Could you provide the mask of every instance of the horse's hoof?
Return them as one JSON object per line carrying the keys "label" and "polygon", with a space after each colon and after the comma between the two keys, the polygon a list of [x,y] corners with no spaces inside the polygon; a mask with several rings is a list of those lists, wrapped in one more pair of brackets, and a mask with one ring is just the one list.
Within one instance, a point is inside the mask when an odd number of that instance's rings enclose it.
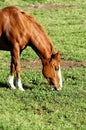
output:
{"label": "horse's hoof", "polygon": [[10,86],[8,87],[14,90],[17,88],[13,85],[11,85],[8,81],[7,85]]}
{"label": "horse's hoof", "polygon": [[23,88],[19,88],[20,91],[24,92],[25,90]]}

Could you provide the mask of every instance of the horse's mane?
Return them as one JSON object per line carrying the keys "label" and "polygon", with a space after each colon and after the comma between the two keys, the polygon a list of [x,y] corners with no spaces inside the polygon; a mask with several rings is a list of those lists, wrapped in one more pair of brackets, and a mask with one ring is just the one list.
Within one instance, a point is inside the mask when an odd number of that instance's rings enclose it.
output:
{"label": "horse's mane", "polygon": [[[39,29],[42,34],[42,36],[45,36],[50,43],[52,43],[51,39],[50,39],[45,30],[39,23],[32,15],[28,14],[27,14],[24,12],[20,10],[21,13],[27,18],[28,18],[29,22],[30,20],[32,24],[33,24],[34,28]],[[38,32],[39,32],[39,31],[38,30]]]}
{"label": "horse's mane", "polygon": [[[45,30],[33,16],[29,14],[27,14],[24,12],[20,10],[20,11],[24,16],[25,17],[29,20],[37,31],[39,37],[43,37],[40,39],[44,41],[44,42],[48,42],[47,43],[50,47],[51,50],[50,50],[52,53],[53,55],[55,52],[55,51],[53,47],[52,42],[50,38],[47,34]],[[34,40],[35,40],[35,39],[34,38]]]}

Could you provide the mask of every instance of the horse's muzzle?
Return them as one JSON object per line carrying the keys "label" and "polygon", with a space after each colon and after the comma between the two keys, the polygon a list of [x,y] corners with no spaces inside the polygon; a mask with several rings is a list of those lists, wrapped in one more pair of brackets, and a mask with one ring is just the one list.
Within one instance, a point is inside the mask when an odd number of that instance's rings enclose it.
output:
{"label": "horse's muzzle", "polygon": [[49,85],[51,86],[51,90],[55,90],[60,91],[62,89],[62,85],[61,88],[59,85],[58,87],[53,85]]}

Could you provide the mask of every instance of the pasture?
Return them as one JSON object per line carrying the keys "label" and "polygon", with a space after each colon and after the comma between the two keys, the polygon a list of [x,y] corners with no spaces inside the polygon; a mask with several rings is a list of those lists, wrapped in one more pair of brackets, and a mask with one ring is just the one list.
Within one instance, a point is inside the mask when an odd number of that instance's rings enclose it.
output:
{"label": "pasture", "polygon": [[57,51],[59,50],[61,55],[62,60],[62,64],[61,66],[63,82],[63,87],[61,91],[52,91],[48,83],[42,74],[41,69],[41,63],[39,57],[35,53],[30,47],[24,50],[21,56],[21,63],[22,69],[21,76],[23,85],[25,89],[25,92],[22,92],[17,89],[16,90],[12,90],[8,87],[7,82],[10,70],[10,52],[0,51],[0,130],[85,130],[86,128],[86,1],[84,0],[46,0],[37,0],[36,2],[29,0],[7,0],[4,2],[1,0],[0,3],[0,8],[13,4],[18,6],[22,8],[26,12],[32,14],[41,24],[45,29],[52,40],[53,44]]}

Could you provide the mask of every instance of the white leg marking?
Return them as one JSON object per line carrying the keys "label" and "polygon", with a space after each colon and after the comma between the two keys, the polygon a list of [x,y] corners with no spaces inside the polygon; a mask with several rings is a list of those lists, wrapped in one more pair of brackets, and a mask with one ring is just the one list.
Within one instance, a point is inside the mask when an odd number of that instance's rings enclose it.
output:
{"label": "white leg marking", "polygon": [[23,87],[20,79],[18,79],[16,83],[16,86],[20,89],[18,90],[24,91],[24,88]]}
{"label": "white leg marking", "polygon": [[12,76],[10,75],[8,79],[8,84],[12,89],[16,89],[16,87],[14,85],[14,76]]}
{"label": "white leg marking", "polygon": [[59,64],[59,69],[58,73],[60,81],[60,88],[59,89],[63,88],[62,87],[62,79],[60,66]]}

